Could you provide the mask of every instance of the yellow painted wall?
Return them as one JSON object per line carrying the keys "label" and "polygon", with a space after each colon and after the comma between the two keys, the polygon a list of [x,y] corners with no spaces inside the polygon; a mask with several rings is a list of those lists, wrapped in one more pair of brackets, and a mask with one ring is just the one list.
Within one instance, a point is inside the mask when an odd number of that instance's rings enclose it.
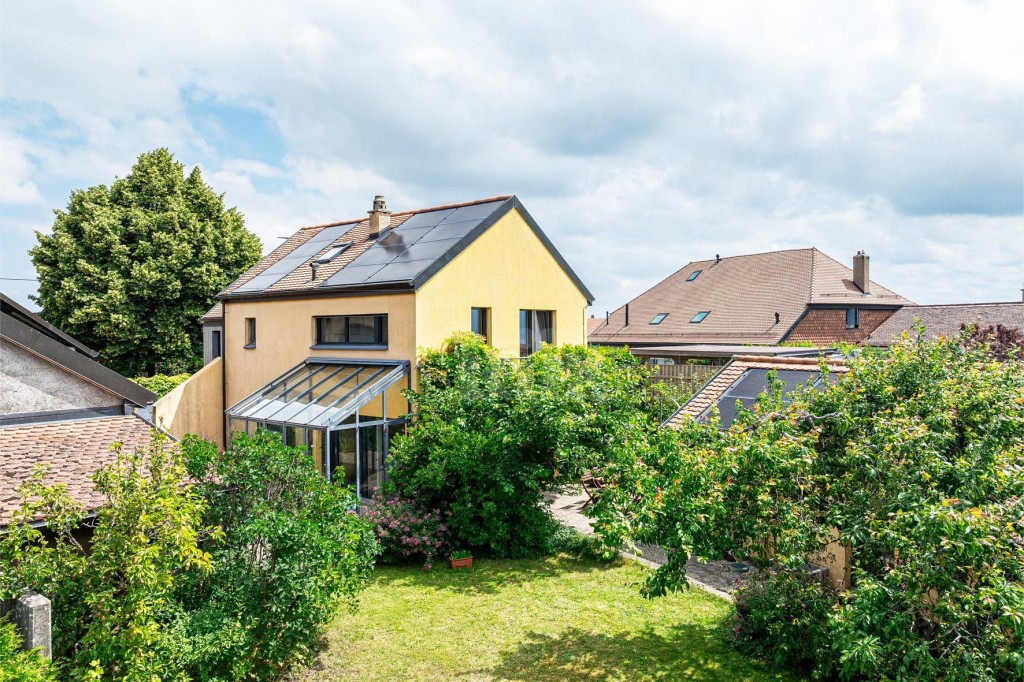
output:
{"label": "yellow painted wall", "polygon": [[153,406],[153,421],[178,439],[187,434],[195,434],[223,447],[224,437],[222,378],[223,362],[221,358],[217,358],[194,374],[186,381],[158,400]]}
{"label": "yellow painted wall", "polygon": [[[225,377],[225,409],[309,357],[334,357],[338,358],[415,360],[416,347],[414,294],[404,294],[300,299],[296,298],[255,301],[225,300],[224,331],[225,357],[227,361]],[[333,315],[388,314],[388,346],[387,350],[333,349],[310,349],[314,342],[314,317]],[[257,336],[255,348],[245,349],[245,320],[248,316],[256,318]]]}
{"label": "yellow painted wall", "polygon": [[519,355],[519,309],[554,310],[554,344],[586,344],[586,299],[516,210],[512,210],[421,287],[416,297],[416,343],[419,348],[436,348],[455,331],[470,331],[471,307],[490,308],[491,343],[504,356],[515,357]]}

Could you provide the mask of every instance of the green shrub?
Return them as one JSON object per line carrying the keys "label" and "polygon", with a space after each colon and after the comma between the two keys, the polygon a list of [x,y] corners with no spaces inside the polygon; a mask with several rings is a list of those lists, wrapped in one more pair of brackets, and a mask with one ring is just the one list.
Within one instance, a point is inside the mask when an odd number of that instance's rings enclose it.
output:
{"label": "green shrub", "polygon": [[762,566],[796,569],[835,540],[848,548],[853,585],[829,616],[832,645],[792,649],[792,632],[765,619],[750,621],[760,613],[772,615],[768,599],[748,611],[739,642],[774,658],[805,661],[813,655],[818,674],[857,679],[1003,680],[1024,679],[1024,364],[1020,360],[996,361],[997,349],[969,338],[929,341],[920,332],[885,351],[863,349],[848,357],[849,373],[815,391],[781,395],[778,382],[725,431],[692,420],[627,449],[603,472],[608,485],[597,504],[595,527],[611,548],[630,541],[658,544],[666,549],[668,562],[652,574],[644,589],[653,596],[684,587],[686,559],[691,556],[719,558],[728,550]]}
{"label": "green shrub", "polygon": [[573,346],[547,347],[520,362],[505,362],[479,337],[466,333],[449,339],[441,349],[425,351],[420,358],[420,390],[407,393],[416,408],[416,418],[407,436],[397,438],[391,451],[389,475],[394,490],[405,499],[415,500],[424,509],[439,509],[448,526],[451,545],[498,557],[525,557],[549,553],[551,536],[557,526],[541,502],[543,492],[566,482],[578,482],[584,471],[605,464],[608,452],[635,430],[658,425],[643,412],[645,369],[624,350],[596,350]]}
{"label": "green shrub", "polygon": [[810,669],[818,665],[822,652],[829,651],[832,639],[829,615],[838,598],[835,591],[818,581],[809,579],[801,574],[783,570],[762,572],[751,578],[736,596],[736,609],[726,622],[729,639],[743,652],[782,665]]}
{"label": "green shrub", "polygon": [[181,373],[172,375],[158,374],[148,377],[144,376],[136,377],[133,381],[138,384],[162,397],[187,380],[192,375],[188,373]]}
{"label": "green shrub", "polygon": [[294,664],[311,661],[317,639],[342,604],[355,608],[356,596],[368,581],[378,549],[371,524],[352,511],[357,501],[352,490],[329,483],[315,468],[310,456],[302,449],[282,446],[279,435],[261,430],[254,438],[237,433],[228,451],[218,454],[211,444],[190,437],[184,444],[194,476],[204,481],[203,491],[210,504],[205,521],[221,531],[204,545],[212,557],[212,572],[194,574],[192,582],[178,591],[183,611],[175,629],[179,643],[176,664],[194,679],[277,679]]}
{"label": "green shrub", "polygon": [[57,679],[48,661],[36,650],[28,651],[22,650],[22,640],[13,623],[9,622],[6,617],[0,617],[0,682],[49,682]]}

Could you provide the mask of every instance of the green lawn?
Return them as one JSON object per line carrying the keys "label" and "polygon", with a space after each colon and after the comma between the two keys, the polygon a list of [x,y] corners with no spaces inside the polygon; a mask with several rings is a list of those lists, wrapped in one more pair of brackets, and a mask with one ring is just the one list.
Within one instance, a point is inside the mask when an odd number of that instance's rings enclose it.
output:
{"label": "green lawn", "polygon": [[329,629],[324,650],[314,667],[295,678],[304,682],[315,680],[692,680],[790,680],[794,678],[738,654],[722,642],[715,628],[732,606],[698,589],[654,600],[644,600],[637,591],[647,569],[629,561],[605,564],[563,557],[517,561],[477,561],[473,569],[452,571],[444,564],[427,573],[417,568],[379,568],[355,615],[342,613]]}

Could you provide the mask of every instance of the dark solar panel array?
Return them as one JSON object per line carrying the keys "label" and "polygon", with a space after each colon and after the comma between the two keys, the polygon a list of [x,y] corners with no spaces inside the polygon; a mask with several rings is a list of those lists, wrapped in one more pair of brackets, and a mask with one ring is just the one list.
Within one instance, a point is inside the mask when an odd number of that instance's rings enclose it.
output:
{"label": "dark solar panel array", "polygon": [[364,284],[380,284],[412,280],[463,239],[504,202],[496,201],[453,209],[445,209],[415,214],[357,257],[351,263],[324,282],[323,287]]}
{"label": "dark solar panel array", "polygon": [[[752,409],[759,394],[768,390],[769,386],[767,375],[770,370],[762,369],[751,369],[722,395],[718,402],[721,425],[725,429],[731,425],[737,414],[737,401],[748,410]],[[800,384],[815,382],[815,388],[820,373],[816,371],[792,370],[780,370],[776,372],[778,380],[784,382],[782,389],[783,395],[792,392]]]}
{"label": "dark solar panel array", "polygon": [[283,278],[317,254],[352,227],[350,224],[325,228],[265,270],[237,288],[235,292],[250,292],[263,291]]}

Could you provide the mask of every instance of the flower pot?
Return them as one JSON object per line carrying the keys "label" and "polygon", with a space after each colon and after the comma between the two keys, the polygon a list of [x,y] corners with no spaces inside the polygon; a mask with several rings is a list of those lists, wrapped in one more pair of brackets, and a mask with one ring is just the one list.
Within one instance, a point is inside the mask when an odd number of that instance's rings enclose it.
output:
{"label": "flower pot", "polygon": [[466,558],[450,559],[450,566],[452,569],[465,568],[471,568],[473,564],[473,557],[464,557]]}

